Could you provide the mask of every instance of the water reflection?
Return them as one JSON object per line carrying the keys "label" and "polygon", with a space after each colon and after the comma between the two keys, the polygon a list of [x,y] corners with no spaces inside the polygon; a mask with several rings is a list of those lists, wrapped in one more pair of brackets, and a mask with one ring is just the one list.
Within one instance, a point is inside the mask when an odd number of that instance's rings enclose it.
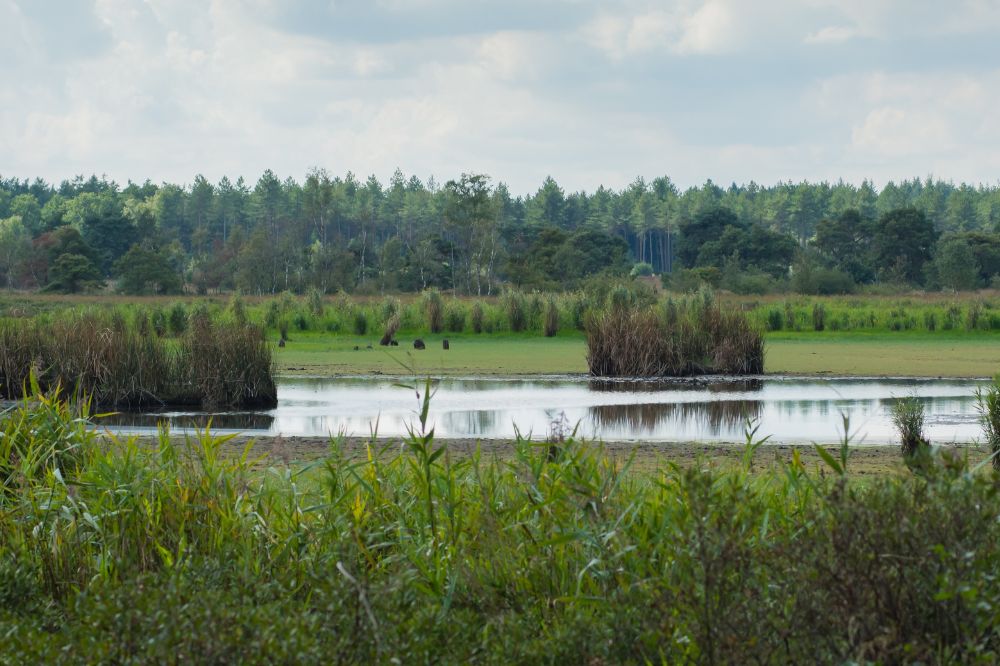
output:
{"label": "water reflection", "polygon": [[626,379],[622,380],[610,379],[590,379],[587,384],[591,390],[597,392],[627,392],[632,393],[643,392],[682,391],[720,393],[745,392],[760,391],[763,387],[764,380],[760,378],[717,379],[689,378],[671,379],[657,378],[655,379]]}
{"label": "water reflection", "polygon": [[[964,380],[760,378],[641,381],[600,381],[583,378],[450,378],[436,381],[430,423],[438,437],[507,438],[517,430],[543,438],[553,421],[562,417],[583,436],[609,439],[742,441],[745,418],[759,418],[761,435],[771,435],[774,442],[836,442],[842,433],[841,413],[849,416],[852,431],[869,443],[894,441],[895,435],[890,416],[891,405],[901,397],[915,395],[925,404],[927,431],[932,441],[968,441],[979,435],[974,394],[981,382]],[[324,436],[335,432],[367,436],[376,425],[381,436],[402,436],[416,420],[420,402],[416,389],[400,389],[398,377],[354,377],[350,378],[283,378],[278,385],[278,408],[266,412],[213,414],[175,413],[116,415],[103,423],[124,428],[151,428],[164,419],[174,428],[205,426],[210,415],[214,428],[265,434]]]}
{"label": "water reflection", "polygon": [[747,400],[723,401],[716,400],[705,402],[621,404],[590,407],[590,416],[600,428],[621,431],[633,431],[639,434],[654,433],[672,425],[672,430],[676,430],[679,424],[694,424],[712,436],[741,431],[748,419],[759,419],[763,409],[762,402]]}
{"label": "water reflection", "polygon": [[461,432],[473,437],[491,437],[497,428],[498,412],[487,410],[469,410],[465,411],[448,412],[443,415],[442,420],[445,427],[449,432]]}
{"label": "water reflection", "polygon": [[100,426],[115,429],[155,429],[161,426],[169,426],[172,430],[195,429],[203,429],[210,425],[213,430],[261,431],[271,429],[275,419],[271,413],[248,412],[229,413],[179,412],[158,412],[136,413],[129,412],[111,414],[94,420]]}

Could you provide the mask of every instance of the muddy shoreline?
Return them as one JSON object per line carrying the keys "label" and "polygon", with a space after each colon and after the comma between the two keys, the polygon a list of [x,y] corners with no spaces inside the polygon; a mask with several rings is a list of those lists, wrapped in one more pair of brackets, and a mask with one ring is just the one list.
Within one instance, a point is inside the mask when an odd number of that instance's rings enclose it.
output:
{"label": "muddy shoreline", "polygon": [[[623,462],[634,455],[633,467],[640,470],[653,470],[675,464],[685,467],[695,465],[723,468],[741,464],[745,446],[740,443],[610,441],[592,443],[602,447],[609,457]],[[325,437],[247,436],[239,435],[226,442],[226,450],[240,454],[250,442],[250,457],[259,460],[259,465],[301,465],[327,456],[331,449],[331,440]],[[857,475],[877,475],[909,472],[902,460],[899,445],[860,445],[851,447],[849,470]],[[754,459],[756,469],[772,469],[791,462],[795,451],[807,469],[819,472],[829,471],[812,445],[765,443],[757,452]],[[510,439],[439,439],[447,448],[449,455],[464,458],[478,450],[484,458],[507,458],[513,455],[514,445]],[[367,456],[370,437],[349,437],[341,440],[342,453],[349,458]],[[404,448],[400,438],[376,438],[372,450],[390,456]],[[946,446],[968,456],[973,464],[987,457],[985,449],[972,445]],[[826,446],[827,450],[836,454],[836,446]],[[539,447],[549,446],[543,441],[537,441]]]}

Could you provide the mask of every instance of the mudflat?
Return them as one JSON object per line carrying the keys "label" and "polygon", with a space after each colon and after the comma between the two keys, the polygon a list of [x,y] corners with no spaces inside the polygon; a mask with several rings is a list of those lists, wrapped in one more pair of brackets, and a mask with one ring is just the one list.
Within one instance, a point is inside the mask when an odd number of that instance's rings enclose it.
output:
{"label": "mudflat", "polygon": [[[631,458],[633,468],[645,471],[655,471],[673,464],[685,467],[696,465],[717,468],[727,468],[742,464],[745,448],[741,443],[663,442],[612,442],[593,442],[594,447],[601,447],[610,458],[623,464]],[[325,457],[331,452],[331,439],[322,437],[296,437],[274,436],[259,437],[237,436],[226,442],[226,451],[234,455],[250,444],[250,454],[261,468],[276,465],[302,465]],[[902,459],[899,445],[861,445],[851,447],[848,469],[852,475],[910,474]],[[831,472],[812,444],[765,444],[754,454],[754,471],[772,470],[791,463],[796,452],[806,469],[818,473]],[[482,458],[512,459],[516,448],[512,441],[503,439],[439,439],[437,444],[447,446],[448,455],[456,459],[468,458],[478,450]],[[339,440],[340,449],[347,459],[367,457],[369,449],[376,455],[391,455],[406,448],[399,438],[379,438],[373,441],[362,437],[349,437]],[[973,465],[985,459],[988,454],[984,448],[973,445],[948,445],[948,449],[967,457]],[[538,441],[533,444],[540,447],[552,446],[548,441]],[[826,446],[827,450],[837,457],[839,453],[834,446]]]}

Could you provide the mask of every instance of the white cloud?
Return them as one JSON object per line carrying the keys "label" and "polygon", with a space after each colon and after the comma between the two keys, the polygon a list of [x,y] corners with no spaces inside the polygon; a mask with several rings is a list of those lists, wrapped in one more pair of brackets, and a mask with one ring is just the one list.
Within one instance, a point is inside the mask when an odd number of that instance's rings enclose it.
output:
{"label": "white cloud", "polygon": [[[105,172],[118,179],[190,181],[194,174],[256,177],[264,168],[300,178],[311,165],[387,176],[395,167],[444,180],[464,171],[485,171],[525,193],[551,173],[569,190],[628,184],[636,176],[670,175],[682,186],[704,181],[871,177],[882,180],[926,173],[973,180],[992,179],[1000,166],[1000,133],[992,121],[1000,101],[1000,72],[984,68],[1000,56],[1000,46],[978,57],[949,55],[979,38],[987,48],[1000,20],[996,1],[965,1],[943,9],[928,0],[766,0],[750,3],[733,0],[624,0],[612,7],[592,1],[523,9],[524,17],[498,17],[496,29],[484,29],[480,18],[443,29],[392,37],[378,35],[378,20],[413,16],[413,6],[392,0],[366,8],[367,31],[343,37],[332,13],[296,30],[276,20],[291,4],[274,0],[210,0],[206,2],[95,0],[86,34],[63,53],[49,47],[64,38],[66,26],[49,26],[12,0],[0,0],[0,54],[13,63],[0,90],[0,170],[5,176],[67,178],[81,172]],[[457,0],[427,0],[421,10],[447,16]],[[534,13],[559,14],[563,21],[533,22]]]}
{"label": "white cloud", "polygon": [[852,129],[852,149],[869,153],[878,158],[905,157],[945,152],[954,148],[954,141],[949,123],[946,117],[932,111],[905,109],[897,107],[880,107],[871,110],[860,125]]}
{"label": "white cloud", "polygon": [[684,18],[682,35],[676,45],[676,50],[681,53],[722,53],[735,49],[738,41],[742,36],[737,27],[737,20],[729,4],[720,0],[709,0],[692,14]]}
{"label": "white cloud", "polygon": [[859,35],[858,29],[851,27],[838,25],[836,26],[827,26],[808,34],[803,41],[807,44],[839,44],[847,41]]}

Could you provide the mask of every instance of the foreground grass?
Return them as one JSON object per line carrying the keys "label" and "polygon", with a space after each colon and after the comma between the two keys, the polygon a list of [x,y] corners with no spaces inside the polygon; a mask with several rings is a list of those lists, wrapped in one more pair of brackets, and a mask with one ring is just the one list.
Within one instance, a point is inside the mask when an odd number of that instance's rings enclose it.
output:
{"label": "foreground grass", "polygon": [[796,458],[769,474],[749,475],[755,447],[745,449],[745,466],[721,472],[696,465],[641,474],[596,446],[570,440],[538,445],[519,440],[509,460],[475,455],[456,461],[418,423],[404,447],[352,461],[335,441],[325,457],[304,468],[272,467],[260,473],[249,458],[220,456],[224,441],[206,434],[180,447],[165,435],[151,448],[126,439],[104,448],[65,404],[40,397],[4,415],[0,471],[0,660],[10,663],[290,662],[599,663],[799,663],[858,661],[991,662],[1000,657],[1000,589],[995,579],[1000,553],[1000,506],[996,476],[955,459],[927,462],[920,473],[855,483],[851,469],[832,457],[825,475],[809,474]]}
{"label": "foreground grass", "polygon": [[[366,349],[370,338],[301,332],[275,354],[279,372],[287,374],[400,374],[404,364],[422,373],[449,375],[486,375],[587,373],[586,343],[581,335],[562,335],[557,337],[452,335],[424,336],[428,348],[423,351],[412,350],[412,338],[401,338],[401,347]],[[769,373],[875,376],[980,377],[991,375],[1000,364],[1000,336],[989,333],[894,333],[814,332],[792,333],[769,333],[766,340],[765,371]],[[451,349],[442,351],[441,339],[449,338]]]}

